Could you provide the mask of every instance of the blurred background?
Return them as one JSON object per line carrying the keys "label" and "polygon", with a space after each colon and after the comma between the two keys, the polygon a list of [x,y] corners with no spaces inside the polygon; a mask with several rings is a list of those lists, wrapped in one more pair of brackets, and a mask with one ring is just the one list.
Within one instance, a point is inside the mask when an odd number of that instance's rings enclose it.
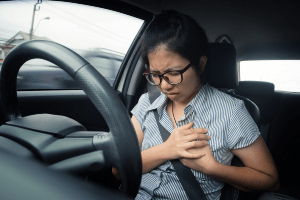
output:
{"label": "blurred background", "polygon": [[[143,20],[110,10],[72,3],[55,1],[27,0],[20,0],[16,1],[0,1],[0,71],[5,58],[14,47],[24,42],[32,40],[45,40],[55,42],[67,47],[80,55],[93,65],[106,79],[112,86],[121,64],[127,51],[143,23]],[[41,90],[64,89],[80,89],[73,79],[66,73],[57,66],[47,61],[39,59],[34,59],[25,63],[20,70],[17,79],[17,90]]]}

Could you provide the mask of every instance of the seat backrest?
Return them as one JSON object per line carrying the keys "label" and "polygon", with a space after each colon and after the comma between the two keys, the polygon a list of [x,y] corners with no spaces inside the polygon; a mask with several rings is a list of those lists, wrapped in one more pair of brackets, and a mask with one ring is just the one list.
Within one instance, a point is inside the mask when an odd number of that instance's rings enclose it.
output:
{"label": "seat backrest", "polygon": [[209,43],[209,47],[211,54],[210,64],[206,70],[210,73],[210,77],[208,81],[209,85],[222,90],[225,89],[235,89],[238,84],[236,61],[236,51],[234,45],[225,43]]}
{"label": "seat backrest", "polygon": [[[280,183],[280,189],[276,192],[280,194],[280,199],[293,199],[291,198],[283,197],[282,194],[289,195],[299,199],[300,184],[298,180],[300,179],[299,167],[295,163],[298,156],[299,158],[300,136],[300,130],[299,126],[300,118],[300,95],[296,93],[290,93],[286,92],[274,91],[275,87],[273,83],[257,81],[241,81],[235,91],[235,93],[246,97],[256,103],[261,112],[261,120],[260,131],[262,136],[266,143],[276,165],[278,172]],[[271,199],[270,193],[262,195],[267,199]],[[275,193],[271,195],[277,194]]]}
{"label": "seat backrest", "polygon": [[235,90],[235,94],[243,96],[249,99],[255,103],[258,107],[260,110],[260,126],[259,126],[261,134],[266,144],[268,145],[268,140],[269,136],[270,126],[276,110],[276,105],[277,101],[275,100],[274,89],[274,84],[269,82],[255,81],[240,81],[238,86]]}
{"label": "seat backrest", "polygon": [[208,66],[208,70],[210,77],[208,81],[209,85],[210,85],[238,99],[243,100],[248,111],[251,116],[260,129],[260,113],[259,109],[256,104],[242,95],[238,95],[231,91],[238,86],[238,79],[236,63],[236,53],[234,45],[226,43],[209,43],[209,47],[211,52],[211,57],[210,66]]}
{"label": "seat backrest", "polygon": [[299,166],[297,165],[297,161],[299,157],[300,147],[300,125],[299,127],[300,119],[300,93],[283,92],[275,91],[275,96],[279,95],[276,106],[276,111],[273,118],[271,123],[270,130],[268,147],[272,155],[277,168],[281,186],[289,186],[297,189],[299,198],[300,184],[299,180],[300,176]]}
{"label": "seat backrest", "polygon": [[[251,101],[243,96],[237,95],[231,90],[234,89],[238,86],[238,79],[236,63],[236,51],[234,45],[226,43],[209,43],[209,48],[211,52],[211,59],[210,64],[207,69],[210,76],[208,80],[208,84],[236,98],[244,101],[245,106],[249,113],[256,123],[259,128],[260,121],[260,113],[258,107]],[[229,184],[225,184],[222,190],[221,196],[221,200],[236,200],[243,199],[246,193],[238,190]],[[232,160],[231,165],[240,167],[245,166],[238,157],[234,156]]]}

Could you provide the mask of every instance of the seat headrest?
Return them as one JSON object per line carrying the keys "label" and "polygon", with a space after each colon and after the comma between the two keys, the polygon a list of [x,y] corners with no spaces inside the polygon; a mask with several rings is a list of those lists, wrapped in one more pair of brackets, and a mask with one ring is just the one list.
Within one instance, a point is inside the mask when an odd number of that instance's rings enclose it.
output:
{"label": "seat headrest", "polygon": [[242,96],[272,96],[274,93],[274,88],[275,88],[274,84],[269,82],[255,81],[241,81],[240,80],[239,85],[235,90],[235,93]]}
{"label": "seat headrest", "polygon": [[209,72],[210,70],[210,77],[208,80],[209,85],[214,86],[212,87],[220,88],[235,89],[238,83],[237,69],[236,64],[236,51],[234,45],[226,43],[209,43],[209,48],[211,52],[210,67]]}

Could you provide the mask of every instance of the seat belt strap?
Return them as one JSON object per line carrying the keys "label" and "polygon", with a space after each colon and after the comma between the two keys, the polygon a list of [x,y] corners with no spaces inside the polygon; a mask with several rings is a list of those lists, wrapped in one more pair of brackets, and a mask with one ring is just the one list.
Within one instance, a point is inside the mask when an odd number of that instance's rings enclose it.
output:
{"label": "seat belt strap", "polygon": [[[172,165],[173,165],[180,182],[182,186],[190,200],[195,200],[197,199],[202,200],[206,200],[206,197],[203,190],[196,179],[190,168],[187,167],[182,164],[182,162],[178,159],[174,160],[171,160]],[[170,135],[170,132],[168,131],[160,124],[157,109],[156,110],[155,108],[154,113],[158,127],[162,137],[164,143],[168,139]],[[154,102],[161,93],[156,86],[153,86],[148,83],[147,83],[149,99],[150,99],[151,104]]]}

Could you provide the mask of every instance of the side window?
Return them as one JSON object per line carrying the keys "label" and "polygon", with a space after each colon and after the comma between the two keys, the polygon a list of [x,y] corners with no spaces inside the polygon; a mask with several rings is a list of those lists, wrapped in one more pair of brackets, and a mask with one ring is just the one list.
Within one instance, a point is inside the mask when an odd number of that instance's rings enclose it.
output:
{"label": "side window", "polygon": [[264,81],[274,83],[275,87],[275,90],[291,92],[300,92],[300,60],[259,60],[255,61],[240,61],[240,81]]}
{"label": "side window", "polygon": [[[92,64],[107,80],[112,86],[114,82],[121,64],[132,42],[143,23],[143,20],[117,12],[101,8],[73,3],[53,1],[32,1],[16,1],[0,2],[0,30],[1,34],[0,39],[0,68],[8,53],[17,45],[30,40],[46,40],[55,42],[63,45],[76,52]],[[17,79],[17,90],[74,89],[80,89],[73,79],[66,73],[57,66],[47,61],[39,59],[34,59],[26,62],[20,69]]]}

